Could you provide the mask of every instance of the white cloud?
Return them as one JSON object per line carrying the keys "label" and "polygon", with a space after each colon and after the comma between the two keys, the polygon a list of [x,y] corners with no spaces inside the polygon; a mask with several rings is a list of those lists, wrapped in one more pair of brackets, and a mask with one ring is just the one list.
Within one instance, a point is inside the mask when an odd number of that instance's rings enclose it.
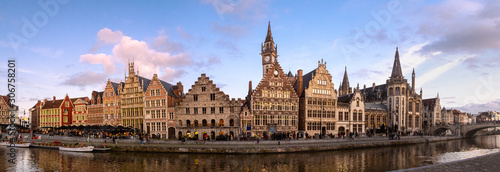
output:
{"label": "white cloud", "polygon": [[465,56],[459,57],[454,60],[450,62],[433,69],[433,70],[428,71],[420,77],[416,78],[418,85],[422,86],[431,81],[439,77],[446,72],[450,70],[460,64],[465,60],[470,57],[472,56],[470,54],[469,56]]}
{"label": "white cloud", "polygon": [[108,28],[104,28],[99,31],[97,35],[97,39],[100,41],[102,41],[107,44],[112,44],[119,43],[121,40],[123,36],[123,34],[122,32],[118,30],[119,31],[113,31]]}
{"label": "white cloud", "polygon": [[80,58],[80,62],[84,63],[95,64],[102,64],[104,69],[107,74],[109,74],[115,71],[116,67],[114,63],[114,60],[112,56],[101,53],[99,54],[89,54],[81,55]]}
{"label": "white cloud", "polygon": [[[63,84],[68,85],[82,86],[85,84],[92,84],[104,82],[106,77],[117,72],[116,66],[127,66],[128,63],[133,61],[137,72],[142,76],[148,78],[152,78],[153,74],[159,74],[160,77],[170,80],[183,75],[185,71],[179,68],[195,65],[204,65],[204,63],[195,63],[189,53],[182,52],[174,54],[171,53],[175,47],[172,47],[173,44],[167,41],[168,36],[161,32],[159,36],[154,41],[153,45],[155,45],[162,51],[159,51],[150,46],[147,42],[136,40],[128,36],[123,35],[122,31],[112,31],[108,28],[104,28],[98,32],[97,37],[98,45],[99,42],[113,45],[112,54],[99,53],[97,54],[85,54],[80,56],[80,62],[83,63],[95,65],[103,65],[104,73],[98,73],[91,71],[70,76]],[[174,51],[179,51],[184,50],[181,48]]]}

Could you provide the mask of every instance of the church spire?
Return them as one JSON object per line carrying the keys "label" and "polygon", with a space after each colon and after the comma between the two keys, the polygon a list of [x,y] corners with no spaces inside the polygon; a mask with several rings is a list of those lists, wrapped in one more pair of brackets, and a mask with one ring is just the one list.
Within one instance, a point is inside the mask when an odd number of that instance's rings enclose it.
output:
{"label": "church spire", "polygon": [[347,74],[347,67],[345,67],[345,71],[343,79],[341,86],[341,95],[346,95],[350,93],[350,89],[349,82]]}
{"label": "church spire", "polygon": [[273,42],[273,39],[271,29],[270,22],[269,20],[268,27],[267,35],[265,41],[266,42]]}
{"label": "church spire", "polygon": [[399,78],[403,78],[399,57],[398,46],[396,49],[395,58],[392,71],[391,78],[394,79]]}

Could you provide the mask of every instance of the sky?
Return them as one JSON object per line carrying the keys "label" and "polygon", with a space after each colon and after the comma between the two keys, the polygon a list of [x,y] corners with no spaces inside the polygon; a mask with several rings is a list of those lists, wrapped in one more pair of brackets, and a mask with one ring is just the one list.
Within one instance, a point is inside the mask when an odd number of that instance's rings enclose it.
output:
{"label": "sky", "polygon": [[218,87],[232,98],[244,98],[248,92],[248,82],[252,80],[254,89],[262,77],[260,46],[265,39],[269,21],[271,25],[274,40],[278,47],[278,61],[285,72],[291,71],[295,75],[300,68],[306,73],[318,67],[318,61],[324,59],[337,89],[341,80],[346,66],[351,87],[384,84],[391,73],[396,47],[398,47],[404,76],[411,83],[411,73],[414,68],[416,75],[416,90],[423,89],[423,98],[434,98],[439,94],[442,106],[473,113],[491,110],[500,111],[500,77],[497,73],[500,65],[500,2],[483,0],[443,0],[439,1],[409,0],[369,1],[365,0],[304,2],[300,1],[234,0],[150,1],[78,1],[70,0],[12,1],[0,0],[0,69],[0,95],[7,95],[8,60],[16,59],[16,101],[21,113],[29,113],[29,109],[39,100],[56,98],[61,99],[67,94],[71,97],[90,97],[92,90],[103,91],[108,79],[114,82],[124,81],[128,62],[133,61],[141,76],[151,78],[155,73],[163,80],[173,84],[181,81],[186,93],[202,73],[206,73]]}

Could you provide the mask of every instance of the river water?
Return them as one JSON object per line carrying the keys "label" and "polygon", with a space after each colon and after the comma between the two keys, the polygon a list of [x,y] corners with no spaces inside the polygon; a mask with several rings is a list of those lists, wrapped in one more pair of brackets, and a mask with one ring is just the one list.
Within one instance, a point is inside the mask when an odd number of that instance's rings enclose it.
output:
{"label": "river water", "polygon": [[403,169],[441,163],[454,161],[494,153],[500,151],[500,135],[494,136],[482,136],[471,139],[457,140],[424,144],[419,144],[402,146],[331,151],[308,153],[266,154],[238,155],[208,154],[148,153],[130,153],[122,152],[100,153],[83,153],[61,152],[54,150],[30,148],[17,148],[16,161],[15,165],[8,162],[7,147],[0,147],[0,170],[5,169],[9,171],[176,171],[296,171],[383,171]]}

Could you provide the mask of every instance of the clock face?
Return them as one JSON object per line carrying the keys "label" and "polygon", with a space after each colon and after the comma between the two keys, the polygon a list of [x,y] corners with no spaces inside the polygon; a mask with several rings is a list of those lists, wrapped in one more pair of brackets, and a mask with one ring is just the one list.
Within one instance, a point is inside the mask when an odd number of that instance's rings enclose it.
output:
{"label": "clock face", "polygon": [[275,77],[276,76],[278,76],[278,71],[276,69],[274,72]]}
{"label": "clock face", "polygon": [[270,56],[266,56],[265,59],[266,62],[269,62],[270,60]]}

